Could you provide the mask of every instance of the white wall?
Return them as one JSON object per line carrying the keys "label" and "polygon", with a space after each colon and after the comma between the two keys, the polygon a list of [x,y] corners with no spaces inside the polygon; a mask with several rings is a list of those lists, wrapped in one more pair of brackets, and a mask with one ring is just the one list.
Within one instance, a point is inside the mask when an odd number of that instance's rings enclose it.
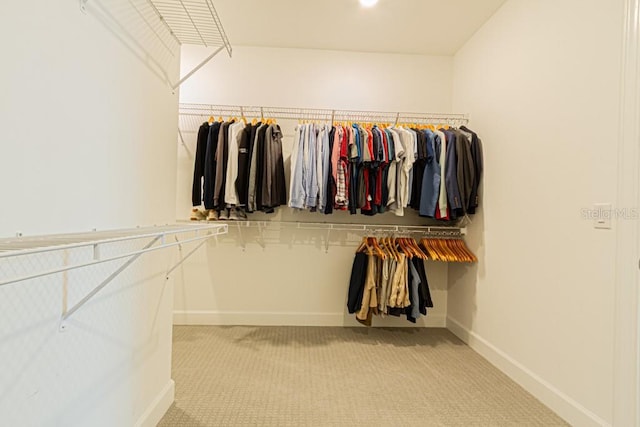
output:
{"label": "white wall", "polygon": [[[256,242],[257,230],[243,230],[243,236],[232,226],[229,236],[207,247],[207,253],[198,254],[184,265],[184,276],[176,282],[175,307],[176,323],[242,324],[351,325],[357,323],[344,310],[353,254],[359,242],[358,236],[332,232],[329,251],[325,254],[324,231],[270,231],[266,236],[267,245],[264,251]],[[315,50],[240,47],[234,47],[233,59],[221,54],[186,81],[180,92],[180,102],[196,103],[349,109],[414,112],[451,112],[452,58],[411,55],[374,54]],[[252,214],[249,219],[278,219],[293,221],[420,224],[425,222],[413,212],[401,219],[389,213],[372,218],[340,212],[328,217],[320,214],[296,213],[284,206],[276,215]],[[447,269],[445,265],[429,264],[427,268],[435,306],[421,325],[440,326],[445,325]],[[193,160],[188,151],[180,146],[178,157],[177,217],[186,219],[190,211]],[[206,56],[206,49],[183,45],[181,62],[184,73]],[[283,148],[286,165],[290,152],[295,121],[279,121],[285,134]],[[411,326],[408,322],[395,319],[376,319],[376,324]],[[191,153],[195,152],[196,134],[193,130],[184,134]],[[243,237],[248,243],[245,252],[240,248]]]}
{"label": "white wall", "polygon": [[449,270],[448,325],[471,345],[521,383],[574,425],[606,425],[612,422],[615,249],[615,231],[593,229],[593,222],[582,218],[581,211],[601,202],[616,203],[619,96],[623,1],[524,1],[510,0],[455,56],[454,109],[471,113],[471,126],[483,136],[485,159],[483,208],[471,227],[469,241],[481,260],[477,268],[466,272],[453,265]]}
{"label": "white wall", "polygon": [[[177,121],[177,96],[132,51],[113,27],[106,28],[96,13],[98,4],[122,3],[123,0],[104,0],[90,5],[88,14],[81,13],[78,1],[66,0],[56,6],[45,0],[32,2],[4,2],[0,5],[2,49],[6,59],[0,67],[3,90],[0,100],[0,121],[2,128],[0,147],[0,185],[2,189],[2,209],[0,215],[0,236],[12,236],[19,231],[27,235],[57,232],[84,231],[173,221],[175,180],[175,149],[175,140]],[[176,77],[178,64],[176,58],[170,72]]]}
{"label": "white wall", "polygon": [[[0,194],[0,236],[13,236],[17,231],[30,235],[126,227],[174,221],[175,192],[177,97],[141,60],[125,36],[96,13],[98,5],[128,4],[119,0],[90,1],[88,14],[81,13],[78,1],[37,1],[27,2],[0,2],[0,44],[4,57],[0,70],[0,79],[3,83],[0,99]],[[173,399],[173,383],[170,376],[172,287],[159,273],[167,267],[169,252],[145,256],[72,317],[68,332],[57,332],[63,302],[62,275],[4,286],[0,290],[0,415],[4,425],[126,426],[153,421]],[[68,274],[68,308],[121,264],[76,271]],[[0,280],[55,265],[54,255],[34,259],[0,260]],[[172,78],[178,78],[178,55],[168,71]]]}

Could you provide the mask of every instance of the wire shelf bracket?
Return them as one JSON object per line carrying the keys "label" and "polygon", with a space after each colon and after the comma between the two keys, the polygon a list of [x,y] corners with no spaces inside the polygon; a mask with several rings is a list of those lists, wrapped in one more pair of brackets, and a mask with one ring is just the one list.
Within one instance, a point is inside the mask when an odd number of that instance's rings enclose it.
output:
{"label": "wire shelf bracket", "polygon": [[[95,3],[100,14],[106,16],[142,53],[145,60],[154,64],[153,70],[160,68],[162,77],[174,91],[224,49],[232,57],[232,48],[221,21],[212,0],[132,0],[116,2],[112,0],[79,0],[80,10],[86,14],[91,3]],[[179,52],[182,44],[191,44],[204,46],[214,51],[176,82],[171,81],[168,70],[174,69],[175,59]]]}
{"label": "wire shelf bracket", "polygon": [[[68,329],[68,319],[133,263],[143,254],[175,246],[181,247],[188,242],[201,242],[164,273],[167,281],[171,273],[206,243],[208,239],[228,232],[228,226],[224,224],[200,226],[174,226],[156,227],[149,229],[137,229],[126,231],[116,231],[117,237],[108,237],[110,232],[96,232],[92,234],[49,236],[43,236],[39,238],[22,238],[10,241],[6,239],[0,243],[0,260],[59,251],[64,251],[64,265],[62,266],[0,281],[0,287],[73,270],[123,259],[126,260],[105,279],[89,292],[70,309],[66,309],[67,303],[65,293],[59,329],[62,332]],[[117,242],[150,239],[142,249],[104,258],[100,256],[100,246]],[[86,247],[92,250],[92,260],[68,265],[66,261],[67,250]],[[177,235],[194,232],[194,236],[179,240]],[[174,235],[174,242],[167,242],[166,236]]]}

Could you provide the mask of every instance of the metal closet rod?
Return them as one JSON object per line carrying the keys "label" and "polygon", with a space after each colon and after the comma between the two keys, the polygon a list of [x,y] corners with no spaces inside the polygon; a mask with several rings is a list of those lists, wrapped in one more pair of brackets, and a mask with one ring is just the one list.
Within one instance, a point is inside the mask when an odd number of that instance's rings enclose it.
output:
{"label": "metal closet rod", "polygon": [[341,121],[400,123],[441,124],[467,124],[469,120],[468,114],[454,113],[422,113],[400,112],[390,112],[355,110],[323,109],[309,108],[226,105],[181,103],[179,107],[179,114],[183,116],[232,116],[279,119],[284,120],[313,120],[334,122]]}

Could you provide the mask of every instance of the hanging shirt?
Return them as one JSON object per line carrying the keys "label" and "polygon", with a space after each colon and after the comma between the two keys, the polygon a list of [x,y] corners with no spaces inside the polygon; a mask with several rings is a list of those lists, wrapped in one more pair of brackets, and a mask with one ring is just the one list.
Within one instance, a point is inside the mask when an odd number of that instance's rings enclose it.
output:
{"label": "hanging shirt", "polygon": [[282,204],[286,204],[286,190],[284,187],[284,166],[282,152],[282,133],[278,124],[271,124],[267,129],[265,137],[265,172],[262,189],[262,199],[263,207],[269,210]]}
{"label": "hanging shirt", "polygon": [[304,152],[303,146],[306,130],[306,125],[299,125],[296,129],[291,157],[291,164],[289,204],[290,208],[302,209],[304,208],[305,196],[303,178],[303,169],[304,165],[303,150]]}
{"label": "hanging shirt", "polygon": [[316,124],[308,124],[309,130],[307,143],[305,147],[305,153],[306,157],[305,166],[305,179],[306,207],[315,209],[317,205],[318,195],[317,169],[316,158],[317,132]]}
{"label": "hanging shirt", "polygon": [[203,200],[203,179],[205,175],[205,168],[207,143],[210,126],[208,122],[204,122],[199,128],[197,136],[196,146],[196,150],[192,188],[192,206],[196,207],[201,205]]}
{"label": "hanging shirt", "polygon": [[397,160],[395,156],[394,141],[392,133],[389,129],[385,129],[385,133],[387,138],[388,144],[388,158],[389,164],[387,168],[387,200],[386,207],[393,211],[394,207],[396,203],[396,181],[397,177],[396,170]]}
{"label": "hanging shirt", "polygon": [[410,138],[410,152],[411,150],[410,165],[411,167],[408,172],[407,189],[408,189],[406,203],[408,204],[404,207],[411,205],[413,193],[412,190],[414,185],[413,180],[414,182],[415,163],[417,159],[417,133],[412,129],[405,129],[405,130]]}
{"label": "hanging shirt", "polygon": [[248,193],[247,210],[250,212],[257,210],[257,201],[256,192],[257,180],[258,162],[259,152],[261,151],[259,134],[268,126],[261,123],[257,125],[253,139],[253,141],[250,159],[250,165],[248,189]]}
{"label": "hanging shirt", "polygon": [[233,124],[229,127],[229,135],[227,155],[227,164],[225,184],[225,195],[224,200],[227,205],[238,205],[239,201],[235,185],[238,174],[238,157],[241,133],[245,126],[243,122],[240,121]]}
{"label": "hanging shirt", "polygon": [[323,171],[324,167],[323,150],[323,140],[325,139],[327,132],[325,126],[321,125],[319,128],[316,146],[316,170],[318,193],[318,197],[317,206],[320,211],[324,208],[324,183],[323,178],[324,174]]}
{"label": "hanging shirt", "polygon": [[322,183],[319,185],[320,199],[320,208],[321,212],[325,211],[327,205],[331,205],[334,203],[326,196],[331,193],[327,190],[331,187],[330,176],[330,165],[332,153],[330,149],[330,136],[332,129],[330,126],[325,126],[325,131],[322,140],[322,179],[318,182]]}
{"label": "hanging shirt", "polygon": [[459,194],[457,176],[457,169],[456,136],[454,132],[447,130],[445,130],[447,145],[445,177],[447,190],[449,213],[450,219],[456,219],[458,216],[458,210],[461,210],[462,206],[462,201]]}
{"label": "hanging shirt", "polygon": [[209,127],[206,145],[204,179],[204,191],[203,200],[205,209],[214,209],[214,199],[215,189],[216,169],[217,165],[216,158],[216,153],[218,145],[218,140],[221,123],[219,122],[215,122]]}
{"label": "hanging shirt", "polygon": [[419,302],[419,297],[420,277],[416,268],[414,264],[414,259],[411,259],[408,264],[409,268],[410,286],[409,290],[410,310],[407,314],[407,318],[413,322],[414,322],[418,319],[420,315]]}
{"label": "hanging shirt", "polygon": [[238,173],[237,178],[234,184],[236,192],[238,195],[238,206],[246,206],[248,197],[247,193],[249,173],[250,147],[250,139],[252,132],[255,128],[253,125],[248,125],[241,131],[238,152]]}
{"label": "hanging shirt", "polygon": [[228,149],[228,129],[233,122],[226,122],[221,124],[219,131],[215,158],[216,164],[215,181],[214,198],[213,202],[215,207],[220,210],[225,208],[226,173],[227,169],[228,157],[227,153]]}
{"label": "hanging shirt", "polygon": [[443,219],[448,218],[447,212],[448,210],[447,194],[447,190],[445,180],[445,172],[446,154],[447,148],[446,135],[441,131],[437,130],[433,133],[439,138],[440,144],[439,154],[440,154],[439,160],[439,164],[441,173],[440,188],[438,202],[439,215],[436,216]]}
{"label": "hanging shirt", "polygon": [[267,157],[267,152],[266,136],[269,125],[265,125],[260,127],[257,132],[256,143],[257,156],[255,194],[256,210],[263,211],[265,207],[263,198],[264,192],[263,192],[265,177],[265,168],[266,166],[265,161]]}
{"label": "hanging shirt", "polygon": [[471,192],[468,210],[468,214],[474,214],[479,204],[479,197],[478,192],[483,169],[482,142],[476,133],[464,126],[463,125],[460,129],[471,134],[471,152],[475,173],[473,185]]}
{"label": "hanging shirt", "polygon": [[373,255],[368,255],[367,272],[364,286],[362,302],[360,309],[356,315],[356,319],[366,322],[367,325],[371,326],[371,308],[377,308],[376,282],[377,272],[377,258]]}
{"label": "hanging shirt", "polygon": [[441,177],[440,167],[436,160],[435,145],[435,134],[429,130],[425,130],[427,155],[421,191],[420,215],[433,218],[435,215],[436,207],[439,195]]}
{"label": "hanging shirt", "polygon": [[336,185],[336,193],[334,203],[335,208],[339,210],[345,210],[348,204],[347,191],[348,172],[347,165],[348,158],[346,146],[347,146],[345,130],[343,127],[337,125],[334,140],[334,144],[332,158],[332,164],[334,164],[334,157],[335,159],[335,174],[334,178]]}
{"label": "hanging shirt", "polygon": [[324,214],[333,214],[336,191],[336,183],[334,178],[335,174],[335,169],[333,169],[332,160],[334,141],[336,131],[336,127],[329,126],[328,143],[328,149],[327,160],[328,171],[326,171],[327,176],[325,188],[325,195],[324,199],[325,203],[325,207],[323,211]]}
{"label": "hanging shirt", "polygon": [[461,203],[462,215],[466,214],[467,209],[469,205],[473,184],[475,173],[471,151],[471,142],[464,133],[458,130],[454,130],[456,137],[457,171],[457,178]]}
{"label": "hanging shirt", "polygon": [[390,209],[396,216],[404,216],[404,208],[403,203],[404,197],[404,193],[406,189],[406,179],[404,163],[405,163],[405,149],[399,132],[395,129],[390,129],[393,141],[394,141],[395,155],[395,167],[396,171],[395,188],[395,195],[393,204],[390,205]]}

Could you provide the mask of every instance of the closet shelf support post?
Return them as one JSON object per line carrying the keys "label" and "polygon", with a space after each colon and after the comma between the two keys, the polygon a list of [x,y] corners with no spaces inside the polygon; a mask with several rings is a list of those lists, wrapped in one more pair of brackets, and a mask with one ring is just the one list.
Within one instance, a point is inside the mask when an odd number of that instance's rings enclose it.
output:
{"label": "closet shelf support post", "polygon": [[102,289],[106,286],[122,272],[138,259],[144,252],[143,251],[150,248],[159,240],[164,237],[164,234],[154,237],[149,243],[147,243],[141,251],[131,257],[116,270],[70,309],[63,313],[60,323],[60,331],[65,331],[67,327],[67,320],[87,302],[97,294]]}
{"label": "closet shelf support post", "polygon": [[172,85],[172,89],[174,90],[184,83],[188,79],[195,73],[205,65],[212,59],[220,52],[226,47],[224,45],[219,47],[210,55],[183,77],[175,84]]}
{"label": "closet shelf support post", "polygon": [[258,243],[263,249],[266,249],[266,243],[264,237],[264,230],[263,225],[262,223],[258,223],[259,234],[259,238]]}
{"label": "closet shelf support post", "polygon": [[325,244],[325,253],[328,253],[329,251],[330,238],[332,229],[332,227],[329,227],[327,230]]}
{"label": "closet shelf support post", "polygon": [[243,253],[246,249],[246,242],[243,234],[242,229],[239,222],[237,223],[237,227],[240,239],[240,245],[242,249]]}
{"label": "closet shelf support post", "polygon": [[[202,246],[206,243],[208,239],[204,239],[190,251],[184,256],[181,258],[179,262],[178,262],[166,272],[165,277],[168,280],[171,273],[177,268],[181,265],[194,253]],[[182,247],[180,243],[177,239],[179,251],[181,251]]]}

